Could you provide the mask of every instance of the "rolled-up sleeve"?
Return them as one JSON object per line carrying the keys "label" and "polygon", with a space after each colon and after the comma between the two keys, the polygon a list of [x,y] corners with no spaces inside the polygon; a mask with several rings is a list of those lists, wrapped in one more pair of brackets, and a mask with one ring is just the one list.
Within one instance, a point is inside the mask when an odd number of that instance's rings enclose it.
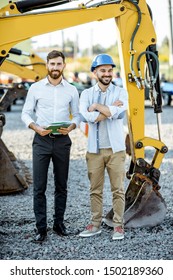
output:
{"label": "rolled-up sleeve", "polygon": [[109,111],[110,109],[111,117],[110,115],[109,119],[120,119],[124,117],[125,115],[125,113],[128,107],[128,95],[126,90],[122,88],[118,88],[120,89],[118,101],[119,100],[123,102],[123,105],[121,106],[116,106],[108,105]]}

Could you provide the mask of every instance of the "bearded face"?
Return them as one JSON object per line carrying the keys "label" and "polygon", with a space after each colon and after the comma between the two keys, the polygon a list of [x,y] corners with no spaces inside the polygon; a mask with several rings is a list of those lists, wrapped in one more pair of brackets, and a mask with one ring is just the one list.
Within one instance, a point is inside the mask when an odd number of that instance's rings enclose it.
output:
{"label": "bearded face", "polygon": [[48,74],[51,78],[56,80],[57,79],[63,74],[63,69],[62,71],[58,70],[49,70],[48,68]]}
{"label": "bearded face", "polygon": [[98,81],[102,84],[106,86],[110,84],[113,78],[113,69],[111,65],[103,65],[98,67],[94,70],[96,71],[94,71]]}
{"label": "bearded face", "polygon": [[98,81],[104,85],[109,85],[112,80],[112,76],[106,76],[102,75],[104,76],[96,76],[98,77]]}
{"label": "bearded face", "polygon": [[51,79],[56,80],[60,78],[62,76],[65,65],[65,63],[63,61],[62,57],[58,57],[50,59],[48,63],[47,62],[47,67],[48,75]]}

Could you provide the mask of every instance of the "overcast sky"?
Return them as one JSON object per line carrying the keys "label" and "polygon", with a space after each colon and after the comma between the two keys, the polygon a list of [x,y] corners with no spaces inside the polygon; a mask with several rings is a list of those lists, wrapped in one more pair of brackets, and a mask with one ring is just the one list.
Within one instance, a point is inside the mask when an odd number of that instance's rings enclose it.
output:
{"label": "overcast sky", "polygon": [[[34,46],[47,46],[55,44],[62,45],[62,35],[66,41],[68,38],[74,41],[78,39],[79,48],[83,49],[88,47],[92,44],[100,44],[105,47],[108,47],[116,42],[116,30],[115,26],[114,19],[109,19],[102,22],[94,22],[66,29],[62,32],[63,31],[58,31],[50,33],[46,35],[42,35],[40,36],[34,37],[34,41],[37,41]],[[153,14],[153,21],[155,28],[159,46],[166,35],[169,36],[169,21],[168,4],[168,0],[147,0],[148,5],[150,6]],[[81,2],[83,1],[78,1]]]}

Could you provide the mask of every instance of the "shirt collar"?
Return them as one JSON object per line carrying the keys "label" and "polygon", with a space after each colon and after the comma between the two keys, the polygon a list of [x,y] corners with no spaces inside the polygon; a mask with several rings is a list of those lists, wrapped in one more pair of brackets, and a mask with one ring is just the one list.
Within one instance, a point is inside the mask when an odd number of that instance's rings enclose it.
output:
{"label": "shirt collar", "polygon": [[[113,85],[111,82],[109,86],[106,91],[107,92],[111,92],[113,87]],[[95,91],[101,92],[101,90],[99,86],[98,87],[98,83],[93,87],[95,87]]]}
{"label": "shirt collar", "polygon": [[[44,85],[52,85],[49,81],[47,76],[44,80]],[[63,77],[60,83],[61,84],[56,85],[58,86],[59,85],[63,85],[64,87],[65,83],[65,79],[64,81]]]}

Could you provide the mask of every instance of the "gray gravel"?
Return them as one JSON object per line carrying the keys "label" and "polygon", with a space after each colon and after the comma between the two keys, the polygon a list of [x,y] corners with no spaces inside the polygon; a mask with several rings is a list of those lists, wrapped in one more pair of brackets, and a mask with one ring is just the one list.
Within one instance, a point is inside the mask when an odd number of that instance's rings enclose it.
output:
{"label": "gray gravel", "polygon": [[[87,139],[79,129],[72,132],[71,136],[73,143],[71,155],[68,190],[68,200],[65,221],[67,228],[71,231],[71,235],[67,237],[59,237],[52,231],[53,217],[53,197],[54,191],[51,165],[49,176],[47,193],[48,235],[47,241],[41,245],[33,243],[35,224],[34,216],[32,206],[32,182],[27,190],[22,193],[2,196],[0,198],[1,207],[0,212],[0,245],[1,247],[0,258],[8,260],[111,260],[115,259],[120,260],[173,260],[173,152],[173,107],[164,107],[162,115],[162,140],[168,146],[169,151],[165,156],[160,169],[161,173],[160,184],[162,188],[160,191],[167,205],[167,212],[166,217],[162,224],[151,228],[126,229],[124,240],[112,241],[111,236],[112,230],[103,225],[101,235],[89,238],[79,238],[77,233],[87,225],[90,219],[89,188],[85,158]],[[32,172],[31,151],[31,147],[33,132],[25,127],[20,118],[22,104],[19,103],[12,107],[12,112],[7,112],[6,115],[7,122],[3,132],[2,138],[9,149],[15,154],[19,161],[23,161],[30,172]],[[146,107],[146,134],[157,139],[157,134],[156,119],[152,108]],[[111,198],[109,181],[106,173],[104,195],[104,216],[111,208]],[[152,150],[148,149],[146,155],[149,161],[151,158]],[[128,171],[130,159],[127,155],[126,165]],[[126,179],[125,184],[127,188],[129,181]]]}

